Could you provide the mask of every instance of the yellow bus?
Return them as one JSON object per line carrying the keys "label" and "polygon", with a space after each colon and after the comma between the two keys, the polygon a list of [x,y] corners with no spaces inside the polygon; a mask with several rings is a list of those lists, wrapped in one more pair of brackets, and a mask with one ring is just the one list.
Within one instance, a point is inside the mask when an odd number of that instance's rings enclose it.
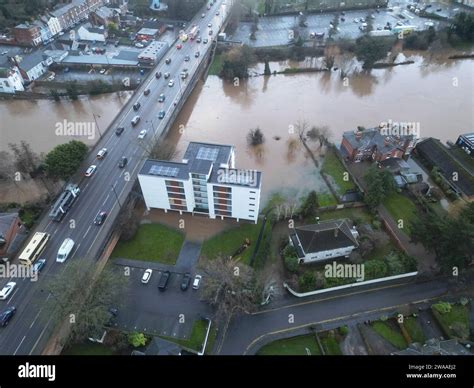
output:
{"label": "yellow bus", "polygon": [[25,249],[22,252],[19,257],[20,264],[25,265],[32,265],[39,256],[44,249],[50,237],[49,233],[36,232],[33,237],[29,242]]}

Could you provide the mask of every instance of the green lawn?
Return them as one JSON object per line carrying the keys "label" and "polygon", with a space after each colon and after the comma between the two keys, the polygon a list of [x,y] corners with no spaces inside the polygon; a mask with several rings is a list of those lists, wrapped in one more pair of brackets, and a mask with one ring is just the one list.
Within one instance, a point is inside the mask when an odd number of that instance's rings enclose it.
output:
{"label": "green lawn", "polygon": [[322,171],[333,178],[339,189],[338,192],[341,195],[347,191],[355,188],[354,184],[350,178],[346,181],[344,179],[347,172],[343,165],[334,152],[330,151],[325,155],[324,160],[322,167]]}
{"label": "green lawn", "polygon": [[201,251],[201,255],[211,260],[220,255],[229,256],[233,255],[245,242],[246,237],[250,240],[250,246],[246,248],[240,256],[242,261],[248,265],[252,256],[262,223],[264,221],[259,221],[258,224],[242,223],[235,227],[219,234],[204,242]]}
{"label": "green lawn", "polygon": [[323,347],[326,355],[342,355],[342,353],[338,343],[334,336],[327,335],[325,336],[320,336],[320,340]]}
{"label": "green lawn", "polygon": [[381,336],[397,348],[401,350],[405,349],[407,346],[406,342],[403,336],[400,332],[393,329],[385,322],[377,321],[372,324],[372,328]]}
{"label": "green lawn", "polygon": [[337,200],[332,193],[318,193],[318,198],[319,206],[323,207],[328,206],[332,206],[337,205]]}
{"label": "green lawn", "polygon": [[285,339],[277,340],[266,345],[261,348],[257,353],[257,355],[308,355],[306,349],[308,349],[311,355],[320,355],[321,353],[318,346],[314,334],[307,334],[309,335],[304,335]]}
{"label": "green lawn", "polygon": [[457,322],[462,323],[467,329],[467,335],[469,332],[469,327],[468,308],[467,306],[463,306],[459,304],[453,304],[451,311],[447,313],[441,314],[435,311],[433,312],[438,318],[449,333],[452,338],[456,335],[454,334],[450,327]]}
{"label": "green lawn", "polygon": [[219,75],[223,67],[223,55],[221,54],[216,54],[214,57],[213,61],[210,66],[209,69],[209,75]]}
{"label": "green lawn", "polygon": [[[208,324],[208,320],[200,319],[194,322],[190,338],[188,339],[178,339],[170,337],[163,337],[166,339],[174,342],[186,348],[197,351],[197,352],[201,351],[201,347],[204,342]],[[209,351],[214,344],[209,341],[215,341],[215,337],[216,335],[215,330],[212,330],[212,325],[210,335],[206,349]]]}
{"label": "green lawn", "polygon": [[363,222],[371,223],[371,216],[369,212],[364,208],[343,208],[345,209],[334,210],[321,212],[320,216],[320,220],[328,220],[335,219],[348,218],[353,220],[358,219]]}
{"label": "green lawn", "polygon": [[412,317],[407,317],[409,318],[405,318],[403,324],[405,328],[410,336],[413,342],[417,342],[421,344],[424,344],[425,340],[426,340],[421,327],[416,318]]}
{"label": "green lawn", "polygon": [[397,224],[399,220],[403,220],[403,227],[402,231],[409,235],[409,226],[412,220],[414,220],[417,216],[417,208],[411,200],[404,196],[398,193],[393,193],[384,200],[383,204]]}
{"label": "green lawn", "polygon": [[88,343],[76,344],[64,350],[62,354],[65,355],[114,355],[113,351],[109,348],[101,344],[89,342]]}
{"label": "green lawn", "polygon": [[134,238],[126,242],[119,242],[114,250],[112,254],[112,258],[124,258],[156,262],[173,265],[176,261],[178,255],[184,240],[184,235],[176,230],[160,224],[146,224],[140,226]]}

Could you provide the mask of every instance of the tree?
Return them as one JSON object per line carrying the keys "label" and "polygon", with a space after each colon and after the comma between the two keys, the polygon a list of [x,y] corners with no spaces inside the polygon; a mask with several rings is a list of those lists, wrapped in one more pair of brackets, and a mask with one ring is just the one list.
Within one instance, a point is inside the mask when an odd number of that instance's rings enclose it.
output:
{"label": "tree", "polygon": [[39,158],[37,154],[33,152],[30,145],[26,141],[22,140],[19,145],[11,143],[9,145],[10,150],[13,152],[14,164],[18,172],[31,176],[38,168],[39,164]]}
{"label": "tree", "polygon": [[368,260],[365,264],[365,275],[366,279],[372,279],[384,277],[387,273],[387,266],[383,261],[374,259],[372,260]]}
{"label": "tree", "polygon": [[266,59],[265,62],[264,75],[271,75],[271,70],[270,68],[268,59]]}
{"label": "tree", "polygon": [[77,100],[79,94],[77,85],[76,81],[72,81],[74,82],[69,83],[67,87],[66,88],[66,92],[70,99],[71,98],[73,100]]}
{"label": "tree", "polygon": [[223,55],[222,77],[228,80],[233,80],[237,78],[243,79],[248,77],[248,69],[251,64],[255,62],[256,58],[253,49],[246,45],[234,47]]}
{"label": "tree", "polygon": [[50,89],[49,93],[52,98],[56,101],[60,101],[60,97],[59,92],[55,89]]}
{"label": "tree", "polygon": [[44,163],[47,174],[53,178],[66,180],[72,176],[77,170],[87,154],[89,148],[83,143],[76,140],[71,141],[57,146],[46,155]]}
{"label": "tree", "polygon": [[252,268],[246,265],[241,264],[235,259],[231,259],[223,257],[218,257],[212,260],[205,260],[201,265],[201,270],[206,281],[203,282],[202,293],[202,298],[215,309],[215,315],[214,320],[217,322],[223,322],[236,312],[251,312],[255,310],[260,293]]}
{"label": "tree", "polygon": [[116,34],[118,30],[118,28],[117,24],[113,22],[109,22],[107,25],[108,33],[112,35]]}
{"label": "tree", "polygon": [[386,170],[380,170],[372,166],[368,171],[364,177],[367,184],[367,189],[365,195],[365,201],[370,209],[374,210],[388,195],[394,192],[396,188],[394,183],[392,174]]}
{"label": "tree", "polygon": [[457,35],[461,38],[466,41],[473,42],[474,40],[474,14],[470,13],[463,12],[458,13],[454,16],[453,29]]}
{"label": "tree", "polygon": [[307,137],[311,140],[314,141],[319,141],[319,145],[320,149],[323,145],[327,145],[329,143],[329,139],[331,136],[331,132],[327,126],[323,126],[319,127],[313,126],[310,130],[306,132]]}
{"label": "tree", "polygon": [[309,193],[301,207],[300,212],[301,215],[305,218],[315,217],[318,213],[319,203],[316,191],[315,192],[314,190]]}
{"label": "tree", "polygon": [[247,140],[249,145],[254,146],[260,145],[264,143],[265,139],[263,133],[259,127],[250,130],[247,136]]}
{"label": "tree", "polygon": [[128,340],[130,344],[134,347],[138,347],[145,346],[146,344],[147,339],[143,333],[137,332],[133,332],[128,335]]}
{"label": "tree", "polygon": [[386,39],[378,37],[373,37],[365,35],[356,40],[355,52],[357,59],[363,62],[363,68],[368,69],[372,67],[378,61],[385,58],[393,43],[393,39]]}
{"label": "tree", "polygon": [[298,285],[301,292],[305,292],[312,291],[315,289],[316,285],[316,277],[314,273],[310,271],[306,271],[299,277],[298,281]]}
{"label": "tree", "polygon": [[61,275],[48,280],[43,291],[48,292],[52,295],[46,307],[52,320],[56,325],[68,318],[70,325],[70,331],[68,339],[72,344],[82,341],[92,335],[102,334],[104,327],[111,319],[110,308],[119,306],[126,286],[127,278],[121,271],[111,267],[105,267],[101,274],[97,275],[98,267],[89,260],[76,260],[67,265]]}
{"label": "tree", "polygon": [[152,142],[148,143],[140,143],[141,147],[144,148],[146,154],[148,158],[158,160],[163,160],[170,161],[175,157],[176,153],[176,143],[169,140],[162,140],[164,141],[159,141],[155,143]]}

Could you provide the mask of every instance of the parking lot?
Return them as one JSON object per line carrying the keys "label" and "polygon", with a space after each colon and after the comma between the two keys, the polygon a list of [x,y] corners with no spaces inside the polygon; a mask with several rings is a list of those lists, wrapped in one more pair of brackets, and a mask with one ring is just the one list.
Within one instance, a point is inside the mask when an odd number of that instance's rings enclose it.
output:
{"label": "parking lot", "polygon": [[[115,326],[128,331],[138,331],[151,334],[186,339],[190,336],[194,321],[199,318],[209,316],[211,311],[208,305],[200,300],[200,290],[192,290],[192,281],[187,291],[182,291],[180,287],[184,273],[176,270],[171,266],[133,260],[118,260],[115,265],[130,268],[130,278],[126,295],[115,321]],[[158,285],[162,272],[170,269],[171,275],[165,291],[159,291]],[[153,269],[152,275],[147,285],[141,282],[144,272],[148,267]]]}

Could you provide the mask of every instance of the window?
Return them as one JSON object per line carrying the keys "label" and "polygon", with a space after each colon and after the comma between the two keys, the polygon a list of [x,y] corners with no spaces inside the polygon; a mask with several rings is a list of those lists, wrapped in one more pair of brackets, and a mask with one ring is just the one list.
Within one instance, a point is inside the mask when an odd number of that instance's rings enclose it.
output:
{"label": "window", "polygon": [[254,197],[250,197],[249,200],[255,200],[255,198]]}
{"label": "window", "polygon": [[254,210],[253,209],[249,209],[249,212],[254,212]]}
{"label": "window", "polygon": [[251,203],[249,203],[249,206],[255,206],[255,204]]}

